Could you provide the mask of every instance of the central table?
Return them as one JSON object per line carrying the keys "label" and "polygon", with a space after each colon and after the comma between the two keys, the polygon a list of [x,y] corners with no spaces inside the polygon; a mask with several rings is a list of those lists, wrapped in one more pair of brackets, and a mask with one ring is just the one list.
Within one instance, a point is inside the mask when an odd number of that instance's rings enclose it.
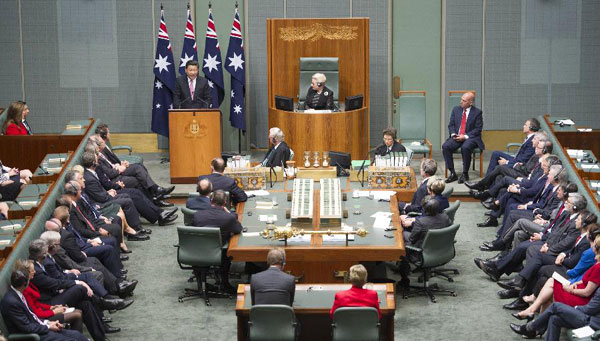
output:
{"label": "central table", "polygon": [[[271,192],[269,196],[251,198],[238,206],[238,213],[242,224],[248,231],[231,238],[227,254],[235,261],[254,262],[265,262],[268,251],[276,246],[286,249],[286,270],[305,283],[335,283],[344,281],[344,275],[351,265],[364,261],[395,261],[405,254],[404,242],[398,213],[396,196],[392,196],[390,202],[379,202],[367,197],[353,198],[349,192],[347,201],[343,201],[343,206],[349,213],[347,218],[342,219],[342,223],[356,228],[361,226],[369,232],[365,238],[357,236],[346,246],[344,240],[324,241],[323,235],[310,235],[303,241],[288,241],[288,246],[284,246],[284,241],[264,239],[258,233],[266,228],[266,221],[261,221],[261,215],[276,215],[275,225],[282,226],[291,220],[286,218],[286,209],[291,206],[287,199],[287,192]],[[387,231],[381,228],[374,228],[372,214],[379,211],[392,212],[392,226],[397,230]],[[314,189],[313,221],[312,230],[328,230],[319,226],[319,200],[320,190]],[[256,209],[256,201],[270,201],[274,199],[278,204],[272,209]]]}
{"label": "central table", "polygon": [[[330,310],[332,306],[336,292],[350,288],[351,284],[297,284],[293,306],[296,318],[300,325],[300,335],[299,340],[331,340],[332,336],[331,327]],[[381,318],[380,334],[381,340],[394,340],[395,293],[393,283],[385,284],[368,284],[364,287],[378,292]],[[250,285],[239,284],[237,294],[236,310],[238,331],[238,340],[245,340],[248,333],[248,325],[249,313],[251,306]]]}

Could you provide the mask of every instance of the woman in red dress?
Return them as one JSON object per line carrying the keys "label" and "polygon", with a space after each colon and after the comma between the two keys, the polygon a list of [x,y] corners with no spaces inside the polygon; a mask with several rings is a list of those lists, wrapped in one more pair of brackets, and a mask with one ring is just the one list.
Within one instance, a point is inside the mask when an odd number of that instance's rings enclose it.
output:
{"label": "woman in red dress", "polygon": [[350,267],[349,274],[349,279],[353,286],[348,290],[340,291],[336,293],[333,305],[330,312],[331,317],[332,319],[336,309],[342,307],[373,307],[377,309],[380,319],[381,315],[378,296],[376,290],[363,289],[364,284],[366,283],[367,275],[367,269],[362,265],[358,264]]}
{"label": "woman in red dress", "polygon": [[591,299],[593,294],[600,285],[600,235],[598,235],[592,243],[591,247],[596,256],[596,263],[586,271],[581,281],[571,284],[562,284],[554,279],[549,278],[533,303],[526,309],[517,314],[521,319],[526,318],[531,319],[536,311],[547,308],[553,301],[563,303],[572,307],[586,305]]}
{"label": "woman in red dress", "polygon": [[9,107],[7,111],[7,116],[2,128],[2,133],[6,135],[28,135],[27,130],[23,124],[22,121],[27,115],[29,113],[29,109],[25,102],[19,101],[14,101]]}
{"label": "woman in red dress", "polygon": [[40,294],[39,290],[31,281],[35,273],[33,261],[29,260],[17,260],[16,266],[26,272],[28,271],[30,281],[23,294],[32,312],[39,318],[43,320],[45,319],[53,321],[59,321],[62,325],[66,322],[71,324],[71,329],[77,330],[82,333],[82,312],[78,309],[67,313],[67,307],[62,305],[57,305],[53,306],[40,302]]}

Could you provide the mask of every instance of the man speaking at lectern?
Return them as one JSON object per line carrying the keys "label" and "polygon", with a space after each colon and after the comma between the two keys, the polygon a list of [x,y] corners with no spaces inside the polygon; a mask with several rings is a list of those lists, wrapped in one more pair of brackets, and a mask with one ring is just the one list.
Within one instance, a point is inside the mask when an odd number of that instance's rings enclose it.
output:
{"label": "man speaking at lectern", "polygon": [[197,61],[189,60],[186,64],[185,71],[186,75],[178,77],[176,82],[176,86],[173,99],[173,108],[178,109],[194,109],[209,108],[209,104],[211,103],[211,89],[209,85],[208,80],[202,77],[198,77],[199,66]]}

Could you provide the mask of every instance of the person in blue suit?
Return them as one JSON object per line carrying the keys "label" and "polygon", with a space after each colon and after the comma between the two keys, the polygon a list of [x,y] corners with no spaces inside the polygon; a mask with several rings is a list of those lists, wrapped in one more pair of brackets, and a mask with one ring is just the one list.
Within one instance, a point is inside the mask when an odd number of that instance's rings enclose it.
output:
{"label": "person in blue suit", "polygon": [[[452,109],[448,126],[450,137],[442,144],[442,150],[446,166],[450,173],[445,182],[450,183],[458,180],[459,184],[469,180],[468,172],[473,150],[478,147],[483,151],[485,146],[481,138],[481,134],[483,127],[483,122],[482,111],[473,105],[476,95],[472,92],[466,92],[461,98],[460,106],[457,106]],[[463,172],[460,178],[456,175],[452,153],[460,147],[463,161]]]}
{"label": "person in blue suit", "polygon": [[522,129],[526,137],[523,143],[514,156],[508,154],[500,151],[494,151],[491,156],[488,168],[486,175],[490,174],[498,165],[508,165],[509,167],[513,167],[519,163],[525,164],[535,152],[535,147],[532,142],[533,142],[534,133],[540,130],[540,122],[535,118],[529,118],[524,124]]}

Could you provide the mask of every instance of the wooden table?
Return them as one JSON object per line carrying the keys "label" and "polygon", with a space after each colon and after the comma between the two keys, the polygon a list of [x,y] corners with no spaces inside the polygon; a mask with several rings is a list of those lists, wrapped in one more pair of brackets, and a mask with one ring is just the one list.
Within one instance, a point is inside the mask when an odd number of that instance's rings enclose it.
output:
{"label": "wooden table", "polygon": [[[351,284],[297,284],[293,308],[297,320],[300,324],[301,329],[299,340],[332,340],[330,310],[333,304],[335,293],[341,290],[346,290],[350,288]],[[380,340],[394,340],[394,330],[395,300],[394,283],[384,284],[366,284],[372,289],[377,291],[379,296],[381,313]],[[250,291],[250,284],[239,284],[237,293],[236,312],[237,320],[238,340],[245,340],[248,333],[248,321],[251,304]]]}
{"label": "wooden table", "polygon": [[[348,198],[343,207],[349,211],[348,217],[342,220],[345,224],[356,227],[362,221],[365,229],[370,233],[364,238],[358,236],[347,246],[343,243],[324,243],[321,235],[314,235],[305,243],[290,243],[285,247],[283,241],[264,239],[260,236],[247,234],[236,235],[231,238],[227,254],[232,257],[234,261],[257,262],[265,262],[268,251],[274,247],[283,247],[286,251],[286,269],[304,283],[339,283],[344,281],[343,272],[347,271],[350,266],[362,261],[395,261],[405,254],[404,243],[397,205],[399,195],[391,197],[391,201],[378,203],[365,198],[354,199],[349,192]],[[290,220],[286,218],[286,209],[289,205],[286,192],[271,192],[270,197],[251,198],[245,203],[240,204],[237,211],[242,224],[249,232],[255,234],[265,229],[267,223],[258,221],[261,214],[277,215],[276,225],[281,226]],[[375,219],[370,217],[376,211],[387,211],[392,212],[392,225],[397,230],[389,231],[374,228],[369,223]],[[313,221],[312,230],[319,230],[319,190],[314,191]],[[279,206],[270,210],[256,210],[256,201],[270,200],[274,196]],[[401,196],[410,198],[416,189],[411,191],[407,190],[403,191]]]}

